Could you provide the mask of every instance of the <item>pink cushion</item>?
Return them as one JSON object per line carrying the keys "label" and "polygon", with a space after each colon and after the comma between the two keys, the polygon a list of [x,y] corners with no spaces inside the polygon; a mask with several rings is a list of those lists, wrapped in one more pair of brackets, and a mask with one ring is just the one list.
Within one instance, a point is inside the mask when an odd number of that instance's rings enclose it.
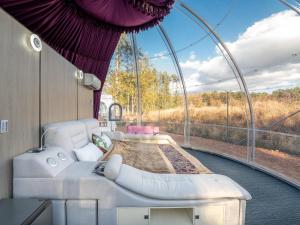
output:
{"label": "pink cushion", "polygon": [[159,134],[159,127],[155,126],[153,128],[153,134]]}
{"label": "pink cushion", "polygon": [[159,127],[147,126],[140,126],[134,125],[131,125],[127,126],[127,133],[134,134],[158,134],[159,132]]}

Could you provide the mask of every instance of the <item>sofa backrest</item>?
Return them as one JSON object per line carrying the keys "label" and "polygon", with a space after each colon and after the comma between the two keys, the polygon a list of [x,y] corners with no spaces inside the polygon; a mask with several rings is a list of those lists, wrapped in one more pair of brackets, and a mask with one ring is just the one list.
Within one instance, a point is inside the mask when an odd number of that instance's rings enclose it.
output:
{"label": "sofa backrest", "polygon": [[49,124],[44,127],[45,137],[45,146],[48,147],[60,147],[64,149],[75,161],[76,157],[73,151],[75,149],[81,148],[89,143],[89,140],[85,124],[80,121],[70,121],[66,122],[50,124]]}
{"label": "sofa backrest", "polygon": [[88,137],[90,142],[92,142],[92,135],[93,133],[99,135],[101,135],[101,128],[99,126],[99,121],[96,119],[82,119],[84,120],[80,120],[80,122],[84,123],[87,133]]}

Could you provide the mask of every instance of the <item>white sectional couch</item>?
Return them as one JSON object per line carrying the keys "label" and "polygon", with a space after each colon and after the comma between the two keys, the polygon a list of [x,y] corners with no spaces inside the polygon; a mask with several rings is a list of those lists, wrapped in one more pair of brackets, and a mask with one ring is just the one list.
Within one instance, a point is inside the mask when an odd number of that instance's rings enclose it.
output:
{"label": "white sectional couch", "polygon": [[77,160],[75,155],[73,151],[76,149],[81,148],[85,146],[90,142],[85,124],[77,121],[68,121],[68,122],[49,124],[44,127],[45,137],[45,146],[48,147],[60,147],[64,149],[69,156],[75,160]]}
{"label": "white sectional couch", "polygon": [[[48,147],[45,151],[38,153],[26,153],[16,157],[14,161],[14,198],[40,198],[53,200],[53,223],[58,225],[67,224],[134,225],[150,224],[155,225],[163,224],[168,225],[175,224],[182,220],[181,225],[240,225],[244,223],[246,201],[251,199],[251,195],[237,183],[225,176],[214,174],[184,175],[156,174],[139,170],[122,163],[122,156],[114,155],[108,162],[104,171],[105,176],[100,176],[92,172],[97,162],[78,162],[71,153],[74,146],[81,146],[89,142],[87,127],[83,121],[74,121],[64,123],[47,125],[48,133],[45,143]],[[94,133],[100,130],[96,127],[92,127]],[[174,213],[174,217],[167,216]]]}

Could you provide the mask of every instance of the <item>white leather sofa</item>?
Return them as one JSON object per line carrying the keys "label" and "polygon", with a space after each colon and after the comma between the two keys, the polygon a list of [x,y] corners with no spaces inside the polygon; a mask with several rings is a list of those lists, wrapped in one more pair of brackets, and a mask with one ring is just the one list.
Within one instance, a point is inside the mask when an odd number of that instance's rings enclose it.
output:
{"label": "white leather sofa", "polygon": [[74,148],[81,148],[86,145],[90,142],[92,142],[92,134],[94,133],[100,135],[103,133],[107,134],[111,139],[124,140],[124,136],[122,132],[103,132],[99,126],[99,122],[95,119],[85,119],[77,121],[71,121],[56,123],[48,124],[43,127],[45,134],[45,143],[44,143],[46,147],[60,147],[66,150],[75,161],[76,158],[73,152]]}
{"label": "white leather sofa", "polygon": [[120,155],[113,155],[111,159],[108,163],[105,170],[105,176],[114,181],[121,186],[129,190],[144,196],[155,199],[174,200],[191,200],[212,199],[225,198],[223,197],[247,200],[252,199],[249,193],[239,185],[226,176],[215,174],[157,174],[144,171],[137,169],[122,163],[122,159]]}
{"label": "white leather sofa", "polygon": [[115,140],[131,140],[147,142],[151,142],[156,141],[161,144],[166,143],[171,143],[175,145],[177,144],[170,136],[166,135],[125,134],[122,132],[117,131],[113,132],[102,131],[99,125],[98,120],[94,119],[85,119],[77,121],[69,121],[65,122],[48,124],[43,127],[45,134],[45,147],[60,147],[66,150],[69,155],[76,161],[76,157],[72,151],[76,148],[81,148],[86,145],[90,142],[92,142],[92,134],[94,133],[100,135],[103,133]]}
{"label": "white leather sofa", "polygon": [[[90,121],[73,121],[47,125],[48,132],[45,143],[48,147],[45,151],[38,153],[27,153],[17,156],[14,160],[13,193],[15,198],[28,198],[51,199],[53,203],[53,217],[54,225],[72,224],[129,225],[158,225],[162,224],[167,225],[175,224],[186,225],[240,225],[244,224],[246,201],[251,199],[251,195],[238,184],[226,176],[215,174],[183,175],[173,174],[156,174],[143,171],[121,163],[123,159],[118,155],[113,155],[106,165],[103,177],[93,173],[96,162],[78,162],[71,153],[74,146],[81,146],[89,142],[89,131],[99,132],[98,128]],[[170,213],[175,216],[170,217]]]}
{"label": "white leather sofa", "polygon": [[[54,209],[53,218],[54,224],[60,225],[65,224],[101,224],[120,225],[127,224],[125,215],[132,213],[130,225],[141,225],[131,221],[135,216],[139,216],[139,209],[165,209],[180,208],[197,210],[205,215],[208,222],[198,224],[212,225],[213,217],[219,216],[223,218],[221,225],[242,225],[244,221],[246,200],[252,199],[250,194],[240,186],[229,178],[224,176],[215,174],[191,175],[185,175],[155,174],[139,170],[122,163],[122,156],[114,155],[108,162],[104,172],[105,176],[100,176],[93,173],[95,162],[75,162],[62,148],[50,148],[40,153],[25,153],[14,158],[14,198],[27,198],[52,199]],[[117,219],[121,216],[122,222]],[[166,221],[165,224],[173,224]],[[203,212],[209,211],[207,215]],[[212,215],[213,210],[216,214]],[[132,212],[133,208],[137,210]]]}

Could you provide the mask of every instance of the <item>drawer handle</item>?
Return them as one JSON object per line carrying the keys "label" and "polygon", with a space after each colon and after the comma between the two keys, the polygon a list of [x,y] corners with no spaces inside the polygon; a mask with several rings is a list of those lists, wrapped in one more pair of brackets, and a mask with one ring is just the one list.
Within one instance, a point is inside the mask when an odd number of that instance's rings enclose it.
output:
{"label": "drawer handle", "polygon": [[198,219],[200,218],[199,215],[195,215],[195,219],[199,220]]}
{"label": "drawer handle", "polygon": [[144,215],[144,219],[147,220],[149,219],[149,215]]}

